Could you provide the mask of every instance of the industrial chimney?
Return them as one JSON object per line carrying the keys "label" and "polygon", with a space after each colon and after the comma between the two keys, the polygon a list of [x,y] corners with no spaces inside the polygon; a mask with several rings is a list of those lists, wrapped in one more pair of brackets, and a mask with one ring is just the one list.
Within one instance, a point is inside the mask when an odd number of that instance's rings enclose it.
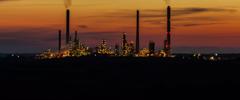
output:
{"label": "industrial chimney", "polygon": [[167,32],[170,33],[171,31],[171,7],[169,5],[167,8]]}
{"label": "industrial chimney", "polygon": [[123,33],[122,42],[122,46],[123,48],[121,49],[126,50],[127,48],[126,49],[127,44],[126,33]]}
{"label": "industrial chimney", "polygon": [[78,42],[78,34],[76,30],[75,32],[74,41],[76,45]]}
{"label": "industrial chimney", "polygon": [[166,47],[167,51],[166,52],[168,56],[171,55],[171,8],[169,5],[167,8],[167,39],[166,43],[167,41],[166,45],[168,45]]}
{"label": "industrial chimney", "polygon": [[61,49],[61,30],[59,30],[58,37],[58,50],[60,53]]}
{"label": "industrial chimney", "polygon": [[67,9],[66,12],[66,44],[69,44],[70,38],[70,9]]}
{"label": "industrial chimney", "polygon": [[136,53],[139,53],[140,43],[140,36],[139,33],[140,35],[139,27],[139,23],[140,25],[139,21],[140,17],[139,18],[140,13],[138,9],[137,11],[136,22]]}

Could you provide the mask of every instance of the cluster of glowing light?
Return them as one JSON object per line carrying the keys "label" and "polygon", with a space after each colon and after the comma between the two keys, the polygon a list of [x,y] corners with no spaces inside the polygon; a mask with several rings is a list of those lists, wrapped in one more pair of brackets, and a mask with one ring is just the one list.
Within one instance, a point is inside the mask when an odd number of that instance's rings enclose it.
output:
{"label": "cluster of glowing light", "polygon": [[97,54],[104,55],[113,55],[114,53],[111,49],[111,47],[108,47],[106,41],[107,40],[102,40],[102,42],[97,48]]}
{"label": "cluster of glowing light", "polygon": [[130,56],[134,54],[134,42],[131,41],[129,44],[127,41],[127,43],[123,45],[122,50],[122,51],[121,55],[124,56]]}

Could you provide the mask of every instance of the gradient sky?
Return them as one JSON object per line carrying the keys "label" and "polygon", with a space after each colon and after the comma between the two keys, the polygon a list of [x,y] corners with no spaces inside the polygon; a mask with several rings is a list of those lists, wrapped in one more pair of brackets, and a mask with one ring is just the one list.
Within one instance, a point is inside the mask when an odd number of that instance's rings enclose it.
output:
{"label": "gradient sky", "polygon": [[[152,40],[156,42],[158,48],[163,48],[163,41],[166,32],[165,13],[166,3],[162,0],[73,0],[71,8],[71,31],[78,30],[80,33],[80,40],[86,44],[93,47],[103,39],[108,41],[109,45],[113,45],[121,42],[121,38],[122,32],[128,32],[128,40],[134,40],[135,32],[135,21],[136,9],[139,9],[141,14],[141,48],[146,47],[149,41]],[[171,4],[173,12],[172,20],[173,50],[175,52],[205,52],[210,53],[214,52],[235,53],[240,53],[240,6],[240,0],[171,0]],[[65,31],[65,8],[63,0],[0,0],[0,48],[0,52],[5,53],[25,53],[40,52],[50,48],[57,48],[58,29]]]}

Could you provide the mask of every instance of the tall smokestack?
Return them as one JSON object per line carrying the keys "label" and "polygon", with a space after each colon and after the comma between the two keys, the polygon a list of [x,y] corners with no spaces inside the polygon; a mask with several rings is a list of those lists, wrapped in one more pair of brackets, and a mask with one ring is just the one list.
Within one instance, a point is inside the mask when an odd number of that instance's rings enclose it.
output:
{"label": "tall smokestack", "polygon": [[169,5],[167,8],[167,54],[170,55],[171,54],[170,50],[171,52],[171,8]]}
{"label": "tall smokestack", "polygon": [[78,41],[78,35],[77,31],[75,31],[74,42],[77,43]]}
{"label": "tall smokestack", "polygon": [[126,37],[126,33],[123,33],[122,42],[123,51],[124,50],[126,50],[127,41]]}
{"label": "tall smokestack", "polygon": [[171,7],[169,5],[167,8],[167,32],[170,33],[171,31]]}
{"label": "tall smokestack", "polygon": [[140,32],[139,30],[139,26],[140,22],[139,24],[140,16],[139,18],[140,13],[138,9],[137,11],[136,22],[136,53],[139,53],[140,43],[140,34],[139,36]]}
{"label": "tall smokestack", "polygon": [[78,34],[76,30],[75,32],[74,39],[73,43],[74,41],[74,49],[77,50],[75,49],[79,48],[79,43]]}
{"label": "tall smokestack", "polygon": [[61,30],[59,30],[58,37],[58,50],[60,53],[61,49]]}
{"label": "tall smokestack", "polygon": [[66,12],[66,44],[69,44],[70,34],[70,9],[67,9]]}
{"label": "tall smokestack", "polygon": [[167,48],[167,41],[168,40],[164,39],[164,49],[166,52]]}

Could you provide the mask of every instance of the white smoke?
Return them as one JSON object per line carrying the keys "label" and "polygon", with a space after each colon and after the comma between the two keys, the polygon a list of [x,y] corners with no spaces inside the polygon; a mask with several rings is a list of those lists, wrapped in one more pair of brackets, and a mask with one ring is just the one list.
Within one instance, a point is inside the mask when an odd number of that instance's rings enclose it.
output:
{"label": "white smoke", "polygon": [[164,0],[164,1],[168,7],[169,5],[170,7],[170,0]]}
{"label": "white smoke", "polygon": [[70,0],[64,0],[65,7],[68,9],[71,5],[72,1]]}

